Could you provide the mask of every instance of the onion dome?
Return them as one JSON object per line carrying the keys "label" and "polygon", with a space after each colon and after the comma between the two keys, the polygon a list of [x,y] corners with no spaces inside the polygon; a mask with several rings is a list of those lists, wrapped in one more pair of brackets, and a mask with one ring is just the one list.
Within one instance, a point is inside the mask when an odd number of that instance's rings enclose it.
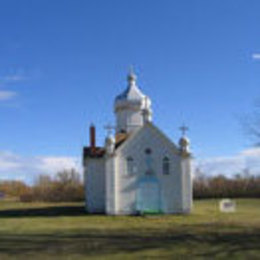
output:
{"label": "onion dome", "polygon": [[127,89],[120,94],[115,98],[115,102],[114,105],[115,111],[117,111],[121,109],[131,109],[135,110],[142,109],[147,108],[145,109],[150,109],[151,103],[150,99],[141,92],[141,91],[136,84],[136,80],[137,78],[133,71],[131,71],[128,75],[127,79],[128,83]]}
{"label": "onion dome", "polygon": [[109,136],[107,136],[105,140],[105,144],[107,145],[111,145],[115,144],[115,140],[113,136],[111,135]]}
{"label": "onion dome", "polygon": [[115,138],[111,135],[110,135],[106,137],[105,141],[105,145],[106,153],[109,155],[113,154],[115,147]]}
{"label": "onion dome", "polygon": [[190,149],[189,151],[190,142],[188,138],[186,136],[186,132],[188,129],[188,127],[184,125],[179,128],[181,131],[182,132],[182,136],[179,140],[179,146],[180,154],[185,157],[190,156]]}
{"label": "onion dome", "polygon": [[179,143],[180,147],[187,147],[191,144],[190,143],[189,139],[185,136],[184,136],[179,139]]}

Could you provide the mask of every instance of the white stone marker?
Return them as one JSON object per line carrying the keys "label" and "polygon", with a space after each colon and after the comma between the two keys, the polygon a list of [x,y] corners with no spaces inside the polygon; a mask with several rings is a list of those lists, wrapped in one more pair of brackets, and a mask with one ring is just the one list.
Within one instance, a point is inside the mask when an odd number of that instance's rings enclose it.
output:
{"label": "white stone marker", "polygon": [[221,212],[229,213],[231,212],[235,212],[236,210],[236,205],[235,201],[233,201],[229,199],[222,199],[219,204],[219,208]]}

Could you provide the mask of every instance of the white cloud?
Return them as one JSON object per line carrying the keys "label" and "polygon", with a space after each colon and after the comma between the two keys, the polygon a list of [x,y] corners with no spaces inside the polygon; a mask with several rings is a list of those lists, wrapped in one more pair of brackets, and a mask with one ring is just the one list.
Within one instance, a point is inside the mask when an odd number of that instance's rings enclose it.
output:
{"label": "white cloud", "polygon": [[0,151],[0,180],[10,179],[17,180],[22,180],[28,183],[32,183],[40,174],[44,174],[53,175],[62,170],[67,169],[71,169],[73,168],[79,171],[81,171],[80,161],[79,158],[73,157],[51,156],[32,156],[30,157],[22,156],[9,152]]}
{"label": "white cloud", "polygon": [[22,69],[14,71],[7,73],[9,74],[4,75],[0,75],[0,83],[5,84],[14,83],[27,80],[28,78],[29,77],[25,76],[24,70],[20,70]]}
{"label": "white cloud", "polygon": [[8,75],[1,78],[1,80],[7,83],[22,81],[26,80],[26,77],[22,75],[18,74],[14,74],[12,75]]}
{"label": "white cloud", "polygon": [[10,100],[10,99],[14,98],[17,94],[17,93],[13,91],[1,90],[0,91],[0,101]]}
{"label": "white cloud", "polygon": [[[15,72],[15,73],[3,76],[0,76],[0,87],[5,87],[9,84],[12,84],[17,83],[23,81],[27,79],[27,77],[25,77],[23,72],[21,71],[17,71],[19,72]],[[8,90],[0,90],[0,101],[4,101],[9,100],[13,98],[17,95],[17,92],[12,91]]]}
{"label": "white cloud", "polygon": [[252,148],[244,150],[237,154],[231,156],[221,157],[217,157],[201,159],[194,163],[194,168],[198,167],[205,173],[210,175],[223,174],[229,176],[239,173],[243,172],[243,170],[248,169],[253,174],[260,174],[260,148],[256,147],[257,148]]}
{"label": "white cloud", "polygon": [[252,55],[252,59],[256,60],[260,60],[260,53],[253,53]]}
{"label": "white cloud", "polygon": [[241,156],[249,157],[253,157],[253,158],[257,157],[260,161],[260,148],[258,147],[254,148],[253,148],[245,150],[240,153]]}

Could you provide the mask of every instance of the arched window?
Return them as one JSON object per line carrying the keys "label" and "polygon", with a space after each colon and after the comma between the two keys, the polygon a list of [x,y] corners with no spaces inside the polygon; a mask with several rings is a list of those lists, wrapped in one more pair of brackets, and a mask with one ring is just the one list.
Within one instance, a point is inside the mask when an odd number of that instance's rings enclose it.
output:
{"label": "arched window", "polygon": [[127,172],[127,175],[132,175],[134,172],[134,161],[132,157],[130,155],[129,157],[127,157],[126,162],[127,170],[126,168]]}
{"label": "arched window", "polygon": [[162,167],[163,171],[164,176],[165,175],[169,175],[170,173],[170,161],[168,157],[166,155],[163,159]]}

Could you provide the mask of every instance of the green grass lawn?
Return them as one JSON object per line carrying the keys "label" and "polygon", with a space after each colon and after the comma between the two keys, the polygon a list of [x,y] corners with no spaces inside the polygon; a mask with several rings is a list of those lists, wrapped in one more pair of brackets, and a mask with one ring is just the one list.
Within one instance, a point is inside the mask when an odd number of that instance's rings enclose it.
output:
{"label": "green grass lawn", "polygon": [[57,204],[8,202],[0,201],[0,259],[84,259],[88,258],[101,259],[190,259],[260,259],[260,199],[237,199],[237,213],[219,213],[218,208],[218,201],[212,200],[195,201],[193,213],[189,215],[131,217],[93,216],[84,214],[83,203],[71,203]]}

